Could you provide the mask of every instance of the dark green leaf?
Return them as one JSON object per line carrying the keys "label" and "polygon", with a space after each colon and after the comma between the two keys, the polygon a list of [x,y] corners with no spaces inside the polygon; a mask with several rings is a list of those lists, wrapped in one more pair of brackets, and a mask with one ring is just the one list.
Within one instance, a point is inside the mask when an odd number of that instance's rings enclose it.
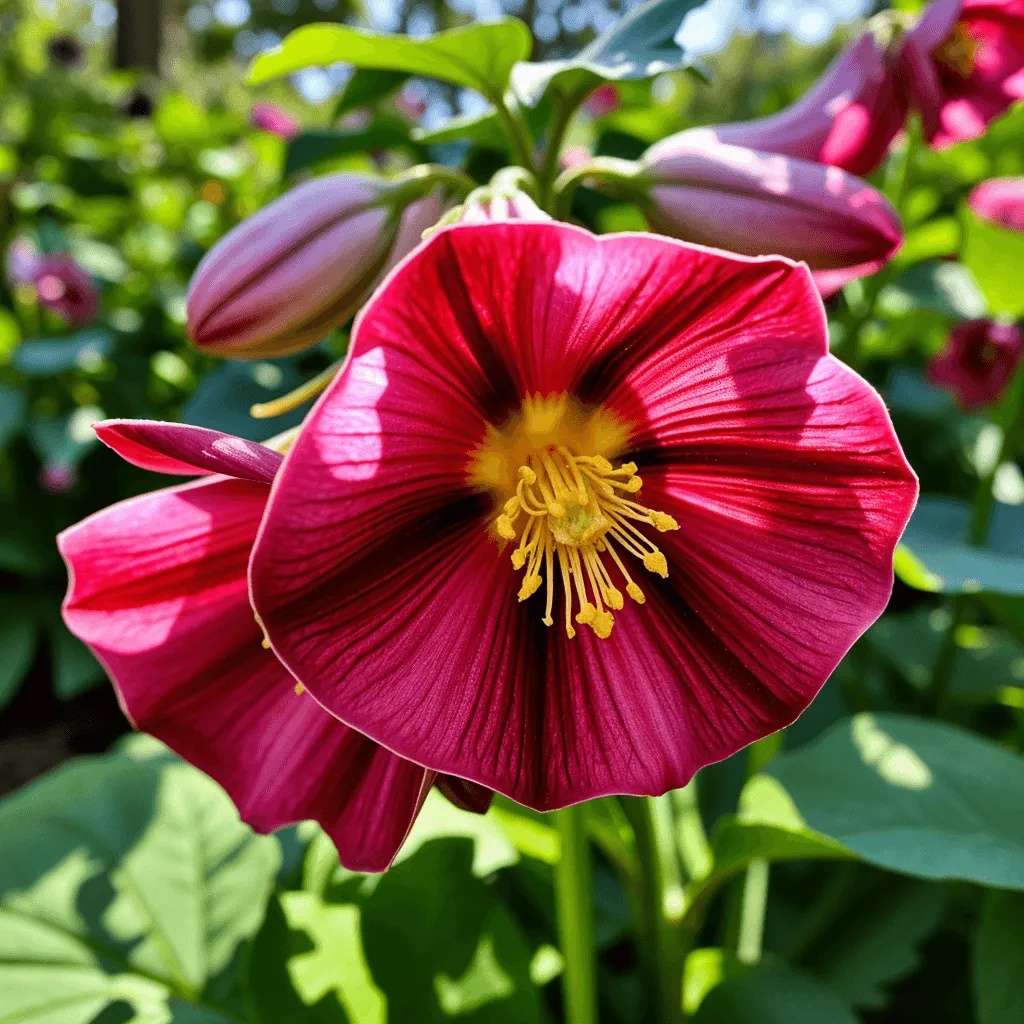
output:
{"label": "dark green leaf", "polygon": [[948,891],[934,884],[887,876],[889,883],[874,900],[862,901],[850,909],[837,929],[809,952],[814,974],[857,1009],[882,1009],[889,1003],[888,990],[892,983],[912,973],[921,963],[919,947],[938,927],[948,904]]}
{"label": "dark green leaf", "polygon": [[37,628],[30,613],[6,602],[0,609],[0,710],[12,699],[31,665],[36,646]]}
{"label": "dark green leaf", "polygon": [[413,139],[423,144],[444,144],[456,141],[467,140],[483,147],[501,151],[507,149],[508,141],[498,115],[492,107],[481,113],[453,117],[435,129],[413,128],[412,133]]}
{"label": "dark green leaf", "polygon": [[811,976],[777,961],[765,961],[750,970],[725,979],[705,997],[694,1019],[694,1024],[857,1024],[857,1019],[847,1004],[831,989]]}
{"label": "dark green leaf", "polygon": [[22,426],[27,405],[27,394],[21,389],[6,385],[0,385],[0,452],[4,449],[10,440]]}
{"label": "dark green leaf", "polygon": [[370,104],[394,92],[404,84],[410,76],[405,72],[376,69],[356,68],[340,94],[335,107],[333,116],[336,120],[348,112]]}
{"label": "dark green leaf", "polygon": [[61,699],[69,699],[104,680],[104,671],[86,646],[69,632],[62,624],[53,629],[51,636],[54,690]]}
{"label": "dark green leaf", "polygon": [[111,353],[115,342],[114,334],[102,329],[88,329],[59,338],[28,340],[22,342],[14,352],[12,364],[18,371],[28,376],[51,376],[77,368],[86,368],[97,363]]}
{"label": "dark green leaf", "polygon": [[526,106],[536,106],[545,95],[557,103],[573,106],[603,82],[649,78],[663,72],[681,69],[689,63],[689,58],[673,39],[688,11],[700,6],[701,0],[650,0],[619,21],[571,59],[519,64],[512,70],[512,88]]}
{"label": "dark green leaf", "polygon": [[1020,1024],[1024,1019],[1024,895],[1017,893],[990,891],[985,893],[973,953],[973,980],[978,1024]]}
{"label": "dark green leaf", "polygon": [[970,319],[983,316],[986,311],[986,300],[969,268],[961,264],[945,261],[931,261],[911,266],[900,274],[890,289],[907,297],[914,306],[930,308],[949,317],[959,319]]}
{"label": "dark green leaf", "polygon": [[245,362],[228,361],[207,375],[182,409],[182,421],[256,440],[265,440],[301,422],[304,410],[298,410],[273,419],[259,420],[251,417],[249,411],[253,404],[266,402],[289,393],[303,381],[287,358],[273,361]]}
{"label": "dark green leaf", "polygon": [[365,153],[392,148],[404,148],[418,154],[420,148],[411,141],[408,123],[398,118],[378,116],[364,129],[349,131],[307,131],[289,142],[284,170],[286,176],[326,160],[358,153]]}
{"label": "dark green leaf", "polygon": [[903,536],[895,561],[896,572],[905,583],[920,590],[947,593],[990,593],[1012,595],[1024,595],[1024,507],[996,503],[992,513],[989,540],[986,547],[975,547],[966,542],[972,510],[967,503],[953,498],[929,496],[921,499]]}
{"label": "dark green leaf", "polygon": [[420,39],[399,35],[388,35],[337,24],[317,24],[303,27],[289,34],[278,48],[256,57],[249,76],[250,84],[256,84],[312,66],[348,63],[364,69],[390,70],[437,79],[476,90],[489,97],[500,97],[508,83],[510,71],[515,63],[528,58],[532,45],[531,33],[521,21],[509,18],[489,24],[473,24],[448,30]]}
{"label": "dark green leaf", "polygon": [[862,858],[884,868],[927,879],[957,879],[1010,888],[1024,888],[1024,819],[1019,813],[1020,795],[1024,788],[1024,759],[992,742],[945,723],[892,714],[862,714],[839,724],[812,744],[777,757],[765,771],[782,786],[806,826],[838,842]]}
{"label": "dark green leaf", "polygon": [[107,1005],[127,1003],[141,1021],[188,1020],[212,1024],[232,1019],[207,992],[208,984],[232,963],[240,943],[259,929],[279,858],[276,840],[251,834],[219,786],[144,737],[134,737],[114,754],[70,763],[0,803],[0,832],[4,837],[4,856],[0,860],[0,1020],[61,1024],[89,1024]]}

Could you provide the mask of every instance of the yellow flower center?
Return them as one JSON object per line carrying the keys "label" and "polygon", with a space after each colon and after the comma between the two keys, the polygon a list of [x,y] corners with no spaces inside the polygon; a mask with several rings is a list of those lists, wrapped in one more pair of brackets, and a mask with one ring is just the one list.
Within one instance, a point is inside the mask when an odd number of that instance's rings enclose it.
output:
{"label": "yellow flower center", "polygon": [[976,63],[976,56],[980,42],[970,31],[966,23],[959,20],[954,26],[950,35],[945,42],[934,51],[935,58],[965,79],[974,73]]}
{"label": "yellow flower center", "polygon": [[518,595],[521,602],[545,587],[544,624],[552,626],[556,585],[561,579],[564,626],[569,639],[575,636],[574,623],[590,626],[599,638],[611,635],[615,612],[625,606],[621,586],[634,602],[645,603],[643,591],[631,577],[624,554],[638,560],[646,570],[667,578],[667,559],[641,527],[663,532],[679,528],[672,516],[649,508],[632,499],[643,487],[635,463],[615,464],[607,457],[623,447],[629,432],[603,409],[587,414],[564,396],[552,399],[528,398],[521,415],[503,431],[491,429],[470,463],[470,483],[491,489],[502,502],[493,526],[502,541],[517,543],[510,556],[514,569],[524,571]]}

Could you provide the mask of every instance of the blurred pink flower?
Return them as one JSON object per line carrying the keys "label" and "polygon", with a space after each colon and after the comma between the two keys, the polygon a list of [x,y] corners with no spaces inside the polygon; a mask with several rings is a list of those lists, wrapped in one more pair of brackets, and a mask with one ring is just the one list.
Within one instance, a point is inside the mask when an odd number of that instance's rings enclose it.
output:
{"label": "blurred pink flower", "polygon": [[973,189],[968,198],[968,204],[972,211],[980,218],[1011,230],[1024,232],[1024,177],[1008,178],[992,178],[981,183]]}
{"label": "blurred pink flower", "polygon": [[22,237],[14,240],[9,247],[7,255],[7,271],[8,279],[14,284],[33,284],[41,262],[41,257],[35,246],[27,239]]}
{"label": "blurred pink flower", "polygon": [[588,162],[592,159],[592,155],[587,146],[581,145],[572,145],[565,148],[560,155],[559,159],[560,165],[563,170],[571,169],[582,165]]}
{"label": "blurred pink flower", "polygon": [[585,110],[595,118],[605,116],[620,108],[621,102],[617,88],[611,82],[600,86],[590,94],[584,103]]}
{"label": "blurred pink flower", "polygon": [[751,256],[776,254],[807,263],[822,294],[830,295],[851,280],[874,273],[894,255],[903,241],[902,225],[895,210],[880,192],[837,167],[716,142],[684,132],[657,143],[641,157],[645,194],[640,204],[652,227],[662,234]]}
{"label": "blurred pink flower", "polygon": [[74,260],[70,255],[63,253],[53,253],[41,257],[37,263],[32,281],[40,303],[65,318],[71,325],[80,326],[92,320],[98,308],[98,294],[90,277]]}
{"label": "blurred pink flower", "polygon": [[900,69],[911,106],[921,113],[927,142],[939,148],[982,135],[988,124],[1024,96],[1024,0],[936,0],[926,8],[919,22],[907,35],[900,51]]}
{"label": "blurred pink flower", "polygon": [[66,493],[72,489],[78,480],[78,471],[74,465],[62,462],[45,463],[40,469],[38,479],[40,488],[48,494],[57,495]]}
{"label": "blurred pink flower", "polygon": [[250,112],[251,123],[256,127],[286,140],[293,138],[301,133],[301,127],[298,121],[290,114],[279,106],[265,101],[253,103]]}
{"label": "blurred pink flower", "polygon": [[998,400],[1004,392],[1024,354],[1024,337],[1019,327],[986,319],[978,319],[962,323],[953,328],[942,351],[931,360],[928,370],[930,380],[951,392],[961,407],[968,410],[982,407]]}

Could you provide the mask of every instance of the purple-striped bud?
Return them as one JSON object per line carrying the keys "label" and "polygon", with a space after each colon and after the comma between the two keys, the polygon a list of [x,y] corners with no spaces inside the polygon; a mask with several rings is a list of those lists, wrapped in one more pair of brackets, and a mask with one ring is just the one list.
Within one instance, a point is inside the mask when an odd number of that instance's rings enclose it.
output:
{"label": "purple-striped bud", "polygon": [[354,315],[383,271],[417,245],[433,211],[441,213],[437,195],[413,202],[400,214],[397,186],[368,176],[348,173],[314,179],[295,188],[229,232],[200,262],[188,291],[188,334],[199,348],[225,357],[254,358],[287,354],[312,345]]}
{"label": "purple-striped bud", "polygon": [[809,264],[821,292],[827,296],[855,278],[874,273],[896,253],[902,241],[902,228],[897,212],[883,196],[865,182],[835,167],[677,134],[648,149],[640,162],[641,204],[652,227],[663,234],[746,255],[780,255]]}

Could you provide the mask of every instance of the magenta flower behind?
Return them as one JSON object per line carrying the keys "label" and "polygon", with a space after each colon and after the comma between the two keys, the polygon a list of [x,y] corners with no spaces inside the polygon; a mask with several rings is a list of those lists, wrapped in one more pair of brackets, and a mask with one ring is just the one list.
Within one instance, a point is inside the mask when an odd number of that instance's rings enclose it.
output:
{"label": "magenta flower behind", "polygon": [[979,218],[1013,231],[1024,232],[1024,177],[988,179],[975,187],[968,196],[968,206]]}
{"label": "magenta flower behind", "polygon": [[222,784],[252,827],[265,832],[305,819],[316,819],[334,840],[344,863],[354,870],[380,871],[391,862],[434,782],[462,806],[485,810],[491,795],[460,780],[444,780],[394,755],[339,722],[305,694],[265,645],[248,600],[246,574],[249,555],[281,456],[270,448],[203,428],[144,421],[110,421],[96,426],[99,437],[128,461],[157,472],[202,476],[200,480],[163,489],[113,506],[62,533],[57,542],[69,568],[70,584],[62,613],[70,630],[90,646],[111,676],[126,715],[138,727],[158,737]]}

